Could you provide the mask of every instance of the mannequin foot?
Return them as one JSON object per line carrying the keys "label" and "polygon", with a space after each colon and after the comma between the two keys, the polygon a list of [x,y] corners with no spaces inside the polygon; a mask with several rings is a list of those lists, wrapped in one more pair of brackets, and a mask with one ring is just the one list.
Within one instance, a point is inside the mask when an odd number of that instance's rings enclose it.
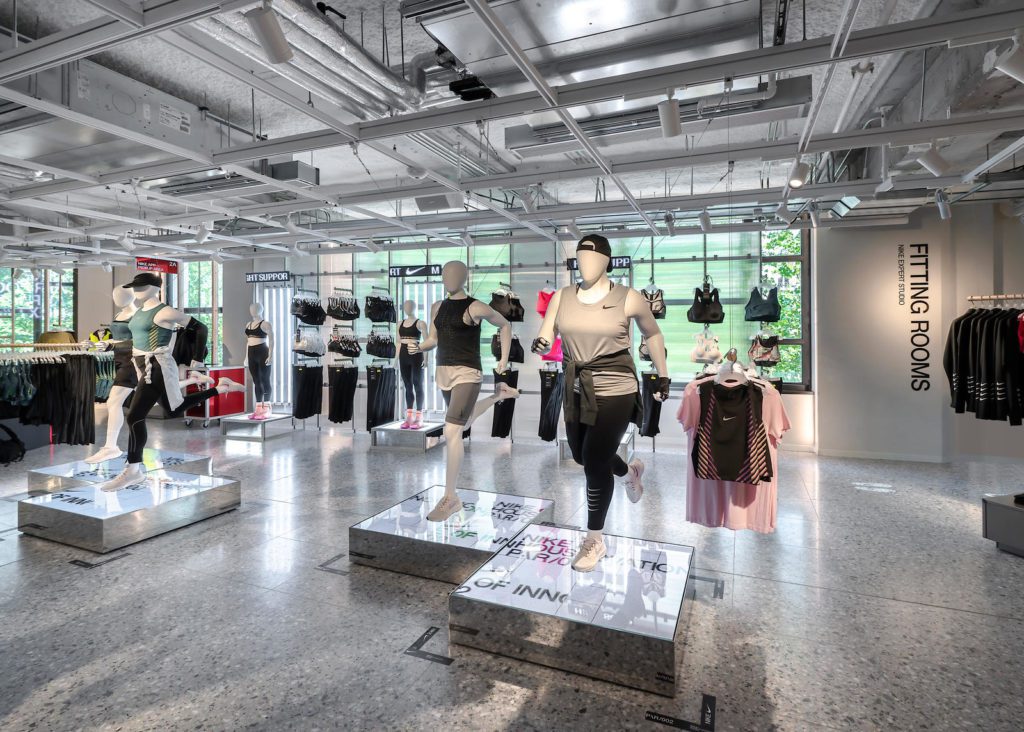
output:
{"label": "mannequin foot", "polygon": [[245,390],[245,385],[235,382],[227,377],[221,377],[217,384],[216,388],[221,394],[225,393],[243,391]]}
{"label": "mannequin foot", "polygon": [[573,569],[579,572],[589,572],[595,569],[598,563],[606,554],[606,548],[602,538],[595,539],[588,536],[584,540],[571,565]]}
{"label": "mannequin foot", "polygon": [[141,463],[135,463],[133,464],[128,464],[120,474],[108,482],[101,484],[102,491],[107,492],[115,492],[128,486],[138,482],[144,478],[145,472]]}
{"label": "mannequin foot", "polygon": [[407,408],[406,413],[406,418],[400,426],[400,429],[411,429],[414,423],[413,420],[413,410]]}
{"label": "mannequin foot", "polygon": [[124,454],[118,447],[107,447],[105,446],[92,455],[85,458],[85,462],[92,464],[103,462],[119,458]]}
{"label": "mannequin foot", "polygon": [[443,522],[456,513],[462,510],[463,505],[458,496],[450,496],[446,494],[427,515],[427,520],[434,522]]}
{"label": "mannequin foot", "polygon": [[423,415],[422,411],[416,411],[414,415],[412,424],[410,425],[410,429],[417,430],[422,428],[423,420]]}
{"label": "mannequin foot", "polygon": [[634,458],[628,465],[628,471],[625,480],[625,485],[628,498],[633,503],[637,503],[642,496],[644,490],[641,479],[645,469],[644,463],[639,459]]}
{"label": "mannequin foot", "polygon": [[257,406],[257,410],[254,416],[254,420],[261,421],[266,420],[272,413],[271,407],[268,403],[263,403]]}
{"label": "mannequin foot", "polygon": [[519,390],[514,388],[503,382],[498,384],[496,394],[501,402],[506,399],[517,399],[520,395]]}
{"label": "mannequin foot", "polygon": [[187,374],[188,378],[195,381],[198,385],[205,386],[212,385],[215,381],[212,377],[197,371],[189,371]]}

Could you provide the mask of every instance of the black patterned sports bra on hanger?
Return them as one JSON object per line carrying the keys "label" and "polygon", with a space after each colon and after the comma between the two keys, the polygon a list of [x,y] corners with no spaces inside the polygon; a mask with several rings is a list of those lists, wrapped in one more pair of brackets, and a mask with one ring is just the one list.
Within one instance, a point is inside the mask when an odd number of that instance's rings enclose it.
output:
{"label": "black patterned sports bra on hanger", "polygon": [[655,319],[664,319],[667,313],[667,309],[664,300],[664,295],[662,290],[658,289],[652,292],[646,289],[640,291],[644,297]]}
{"label": "black patterned sports bra on hanger", "polygon": [[712,288],[706,282],[703,288],[695,288],[694,302],[686,313],[689,322],[709,324],[715,324],[724,322],[724,311],[720,301],[718,288]]}
{"label": "black patterned sports bra on hanger", "polygon": [[753,322],[778,322],[781,317],[781,309],[778,297],[778,287],[773,287],[769,290],[767,298],[763,296],[760,287],[754,287],[751,292],[749,300],[745,307],[745,320]]}

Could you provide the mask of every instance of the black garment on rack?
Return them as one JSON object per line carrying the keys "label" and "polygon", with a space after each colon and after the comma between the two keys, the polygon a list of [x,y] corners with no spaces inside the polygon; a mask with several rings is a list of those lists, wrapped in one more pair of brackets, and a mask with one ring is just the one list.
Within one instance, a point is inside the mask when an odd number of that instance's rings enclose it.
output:
{"label": "black garment on rack", "polygon": [[384,359],[393,359],[396,355],[396,345],[393,337],[390,333],[372,332],[367,339],[366,351],[368,355]]}
{"label": "black garment on rack", "polygon": [[393,299],[388,295],[384,296],[378,295],[368,295],[365,299],[364,313],[371,322],[378,323],[393,323],[397,322],[397,311]]}
{"label": "black garment on rack", "polygon": [[544,441],[555,441],[557,437],[565,386],[564,372],[542,369],[539,371],[541,382],[541,405],[538,435]]}
{"label": "black garment on rack", "polygon": [[62,371],[63,381],[63,394],[55,420],[51,422],[54,442],[75,445],[89,445],[95,441],[94,407],[96,378],[96,359],[90,354],[67,354],[63,356],[64,362]]}
{"label": "black garment on rack", "polygon": [[753,287],[748,302],[745,307],[745,313],[744,320],[752,322],[778,322],[781,318],[781,308],[778,298],[778,287],[772,287],[765,298],[760,287]]}
{"label": "black garment on rack", "polygon": [[330,422],[342,423],[353,419],[355,394],[357,386],[359,371],[358,366],[329,366],[328,371],[329,395],[329,409],[328,418]]}
{"label": "black garment on rack", "polygon": [[[491,437],[507,438],[511,432],[513,421],[516,399],[506,399],[494,405]],[[510,369],[501,374],[494,372],[495,384],[505,383],[514,388],[518,388],[519,371]]]}
{"label": "black garment on rack", "polygon": [[297,419],[306,419],[321,414],[323,397],[323,365],[293,365],[293,417]]}
{"label": "black garment on rack", "polygon": [[397,375],[394,367],[366,366],[367,380],[367,399],[366,428],[369,432],[373,427],[393,421],[395,417],[395,394],[397,386]]}
{"label": "black garment on rack", "polygon": [[720,300],[718,289],[705,285],[703,289],[696,288],[693,302],[687,313],[688,322],[710,324],[716,324],[724,322],[724,310]]}
{"label": "black garment on rack", "polygon": [[658,389],[659,377],[657,373],[645,373],[640,376],[643,406],[643,417],[640,429],[640,435],[644,437],[654,437],[660,433],[660,418],[663,402],[656,400],[654,396]]}
{"label": "black garment on rack", "polygon": [[190,367],[192,361],[205,362],[208,355],[208,345],[209,331],[207,326],[193,316],[184,329],[177,332],[172,355],[176,363]]}
{"label": "black garment on rack", "polygon": [[[513,334],[510,343],[508,359],[508,363],[517,363],[521,364],[525,362],[525,351],[517,335]],[[496,360],[500,360],[501,356],[501,345],[499,333],[495,333],[492,337],[491,342],[491,351],[492,355]]]}
{"label": "black garment on rack", "polygon": [[1023,310],[996,308],[990,309],[972,308],[952,322],[948,333],[943,354],[943,367],[949,382],[951,405],[957,413],[973,412],[978,419],[1008,421],[1018,427],[1024,420],[1024,354],[1021,350],[1018,335]]}

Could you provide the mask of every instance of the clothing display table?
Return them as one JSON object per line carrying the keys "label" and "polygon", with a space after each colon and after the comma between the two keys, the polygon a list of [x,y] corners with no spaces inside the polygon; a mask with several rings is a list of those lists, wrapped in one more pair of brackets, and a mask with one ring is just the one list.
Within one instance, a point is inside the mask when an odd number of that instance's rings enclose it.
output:
{"label": "clothing display table", "polygon": [[[636,428],[634,424],[630,424],[620,443],[617,453],[625,463],[629,463],[633,456],[635,447]],[[559,439],[559,456],[561,460],[571,460],[573,459],[570,447],[566,438],[563,437]]]}
{"label": "clothing display table", "polygon": [[604,534],[608,552],[592,573],[578,573],[569,564],[586,535],[584,530],[548,524],[534,524],[508,543],[449,596],[449,625],[451,642],[668,696],[675,695],[676,649],[683,630],[680,623],[684,594],[694,552],[692,547]]}
{"label": "clothing display table", "polygon": [[240,504],[241,483],[233,478],[201,475],[165,470],[151,470],[139,482],[114,492],[104,492],[98,485],[89,484],[24,499],[18,503],[18,528],[22,533],[51,540],[100,553],[105,553],[237,508]]}
{"label": "clothing display table", "polygon": [[425,516],[444,494],[444,486],[437,485],[423,491],[349,528],[349,555],[352,562],[455,584],[462,582],[481,564],[510,542],[532,522],[549,518],[554,505],[553,500],[482,491],[457,490],[464,509],[444,522],[429,522]]}
{"label": "clothing display table", "polygon": [[[27,487],[30,492],[46,491],[51,492],[108,481],[120,474],[125,467],[127,458],[123,457],[98,463],[89,463],[79,461],[29,470],[27,474]],[[207,456],[147,448],[143,452],[143,467],[147,472],[157,470],[172,469],[177,472],[199,475],[205,475],[211,473],[211,458]]]}
{"label": "clothing display table", "polygon": [[998,548],[1009,553],[1024,557],[1024,504],[1015,503],[1013,495],[990,495],[983,496],[983,537],[995,541]]}
{"label": "clothing display table", "polygon": [[229,439],[233,439],[262,442],[272,438],[284,436],[292,431],[292,416],[281,414],[271,416],[262,420],[250,420],[247,415],[234,416],[221,418],[220,422],[222,435]]}
{"label": "clothing display table", "polygon": [[402,421],[394,421],[371,428],[371,445],[375,447],[385,447],[415,449],[426,452],[444,443],[443,422],[424,421],[420,429],[401,429]]}

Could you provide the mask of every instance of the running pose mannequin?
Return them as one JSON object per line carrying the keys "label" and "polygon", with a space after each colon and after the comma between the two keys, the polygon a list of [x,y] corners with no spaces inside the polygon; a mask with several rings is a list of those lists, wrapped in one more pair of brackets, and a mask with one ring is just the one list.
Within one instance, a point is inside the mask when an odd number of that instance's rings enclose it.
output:
{"label": "running pose mannequin", "polygon": [[[142,456],[148,438],[146,418],[151,408],[159,401],[174,416],[219,394],[235,391],[244,391],[245,387],[225,377],[220,379],[216,387],[183,396],[177,366],[172,356],[175,326],[185,327],[191,316],[169,307],[159,299],[162,280],[156,273],[141,272],[123,288],[134,290],[135,298],[142,304],[129,321],[133,344],[132,359],[139,380],[127,416],[129,435],[127,466],[119,475],[101,486],[104,491],[117,491],[138,481],[143,477]],[[197,375],[206,385],[214,381],[207,376]]]}
{"label": "running pose mannequin", "polygon": [[397,356],[399,368],[403,384],[406,412],[406,418],[400,429],[420,429],[422,425],[422,415],[425,394],[424,379],[424,356],[421,352],[412,353],[408,347],[419,342],[427,330],[426,323],[416,317],[417,304],[413,301],[409,299],[403,303],[404,318],[399,323],[397,329],[399,348]]}
{"label": "running pose mannequin", "polygon": [[274,345],[274,334],[272,324],[263,319],[264,307],[259,303],[252,303],[249,309],[252,319],[247,325],[244,331],[247,338],[247,347],[246,358],[243,365],[248,367],[254,385],[254,412],[250,415],[250,419],[263,420],[270,416],[272,409],[271,399],[272,395],[271,368]]}
{"label": "running pose mannequin", "polygon": [[512,332],[509,322],[487,304],[468,296],[464,289],[469,276],[467,265],[458,261],[450,261],[442,268],[442,283],[449,297],[432,305],[429,333],[421,344],[411,343],[406,346],[411,354],[437,349],[436,383],[442,391],[447,407],[444,429],[446,448],[446,479],[445,494],[427,516],[430,521],[443,522],[463,508],[455,489],[464,456],[462,433],[476,419],[494,404],[509,398],[518,398],[519,391],[500,382],[496,393],[479,401],[482,379],[480,352],[480,329],[483,319],[500,329],[501,357],[496,370],[502,374],[507,368]]}
{"label": "running pose mannequin", "polygon": [[655,400],[667,400],[670,383],[665,356],[664,338],[645,298],[637,290],[612,283],[607,276],[612,258],[609,240],[599,235],[589,235],[578,241],[577,257],[582,283],[560,289],[551,299],[539,334],[531,348],[536,353],[548,352],[557,334],[562,337],[563,365],[566,376],[564,408],[567,439],[575,461],[583,466],[587,485],[588,533],[571,565],[579,572],[592,571],[606,552],[602,532],[614,490],[615,476],[626,478],[627,497],[634,503],[641,498],[644,464],[637,458],[627,465],[616,453],[630,422],[640,424],[642,411],[637,374],[631,350],[630,325],[634,321],[647,341],[659,378]]}

